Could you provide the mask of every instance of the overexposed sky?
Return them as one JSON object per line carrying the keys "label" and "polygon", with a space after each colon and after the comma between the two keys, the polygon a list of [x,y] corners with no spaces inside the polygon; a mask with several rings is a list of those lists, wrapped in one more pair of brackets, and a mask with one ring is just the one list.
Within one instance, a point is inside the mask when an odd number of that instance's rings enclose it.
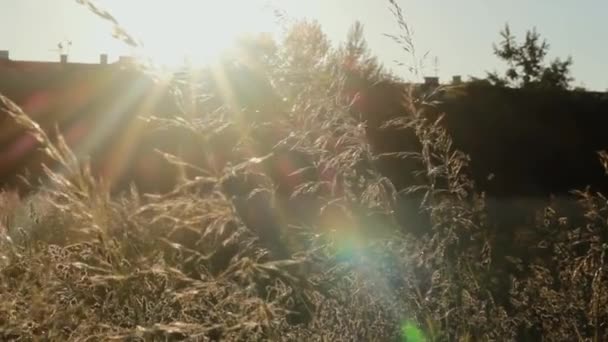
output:
{"label": "overexposed sky", "polygon": [[[434,76],[436,68],[441,78],[446,79],[456,74],[467,76],[483,76],[486,72],[503,66],[492,53],[492,43],[499,40],[499,31],[507,21],[519,38],[528,29],[535,26],[551,45],[551,57],[572,55],[574,61],[573,74],[576,79],[575,84],[598,90],[608,89],[608,69],[603,64],[608,58],[608,46],[603,42],[608,34],[608,21],[603,20],[608,10],[608,0],[512,0],[508,1],[482,0],[397,0],[414,30],[417,49],[422,52],[429,51],[426,74]],[[388,1],[383,0],[97,0],[100,4],[107,8],[132,32],[143,40],[149,54],[159,56],[160,62],[175,63],[181,61],[183,53],[188,52],[193,59],[208,59],[241,31],[272,31],[276,27],[271,12],[262,8],[270,1],[292,17],[306,17],[318,19],[333,43],[342,40],[351,24],[357,19],[364,23],[369,45],[385,64],[407,78],[406,70],[394,67],[393,60],[403,60],[407,58],[391,40],[382,33],[398,33],[398,28],[388,9]],[[109,53],[111,60],[130,51],[111,37],[108,25],[91,14],[74,0],[0,0],[0,49],[10,50],[12,59],[43,60],[56,60],[59,52],[55,51],[57,42],[71,40],[70,59],[74,61],[97,61],[99,53]],[[438,58],[438,67],[434,67],[433,58]]]}

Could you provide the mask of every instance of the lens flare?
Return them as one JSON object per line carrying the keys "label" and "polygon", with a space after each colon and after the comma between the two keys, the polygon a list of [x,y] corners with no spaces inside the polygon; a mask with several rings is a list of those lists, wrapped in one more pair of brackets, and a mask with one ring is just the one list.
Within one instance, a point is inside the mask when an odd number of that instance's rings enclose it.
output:
{"label": "lens flare", "polygon": [[422,330],[417,327],[414,323],[410,322],[404,322],[401,328],[401,337],[403,342],[423,342],[427,341]]}

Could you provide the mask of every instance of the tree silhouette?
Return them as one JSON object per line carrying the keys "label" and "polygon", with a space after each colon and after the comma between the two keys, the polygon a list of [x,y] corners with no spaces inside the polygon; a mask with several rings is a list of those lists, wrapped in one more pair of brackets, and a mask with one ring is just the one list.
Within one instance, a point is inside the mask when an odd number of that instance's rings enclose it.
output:
{"label": "tree silhouette", "polygon": [[496,85],[505,86],[527,88],[534,87],[541,88],[568,89],[573,78],[570,75],[570,68],[573,62],[570,56],[565,61],[558,58],[554,59],[547,67],[544,63],[546,57],[550,46],[546,40],[542,39],[536,29],[528,30],[523,43],[518,44],[515,37],[512,33],[507,23],[504,28],[500,33],[502,40],[497,47],[495,43],[493,47],[495,55],[508,64],[508,67],[504,76],[499,76],[497,72],[488,73],[488,80]]}
{"label": "tree silhouette", "polygon": [[376,56],[373,56],[364,36],[364,26],[357,20],[351,27],[348,32],[346,42],[338,51],[338,53],[342,59],[344,65],[349,71],[357,73],[360,78],[367,80],[377,80],[381,79],[384,73],[383,67],[378,60]]}
{"label": "tree silhouette", "polygon": [[326,35],[317,21],[300,21],[291,27],[282,43],[282,57],[285,62],[287,67],[296,71],[301,72],[317,70],[324,67],[327,55],[331,50],[331,44]]}
{"label": "tree silhouette", "polygon": [[381,80],[392,79],[394,78],[384,67],[369,47],[364,35],[364,26],[357,20],[350,28],[348,32],[344,43],[340,44],[332,55],[330,66],[335,69],[335,75],[340,75],[344,80],[343,89],[347,97],[354,96],[359,90],[364,89]]}

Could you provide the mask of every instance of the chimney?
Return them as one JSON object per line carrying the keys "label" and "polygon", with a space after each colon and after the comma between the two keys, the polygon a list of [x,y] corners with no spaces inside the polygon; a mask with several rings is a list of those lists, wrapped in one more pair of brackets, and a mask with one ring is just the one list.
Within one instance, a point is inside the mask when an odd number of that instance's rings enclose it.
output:
{"label": "chimney", "polygon": [[424,77],[424,81],[425,85],[436,86],[440,85],[439,84],[439,77]]}
{"label": "chimney", "polygon": [[109,64],[108,63],[108,55],[106,54],[101,54],[100,57],[100,64],[105,65]]}
{"label": "chimney", "polygon": [[60,61],[62,64],[66,64],[68,61],[68,55],[66,54],[61,54],[60,57]]}
{"label": "chimney", "polygon": [[131,64],[133,62],[133,58],[129,56],[120,56],[119,59],[119,63],[124,65],[125,64]]}
{"label": "chimney", "polygon": [[454,84],[461,84],[462,82],[462,77],[459,75],[455,75],[454,77],[453,75],[452,82]]}
{"label": "chimney", "polygon": [[9,60],[9,50],[0,50],[0,60]]}

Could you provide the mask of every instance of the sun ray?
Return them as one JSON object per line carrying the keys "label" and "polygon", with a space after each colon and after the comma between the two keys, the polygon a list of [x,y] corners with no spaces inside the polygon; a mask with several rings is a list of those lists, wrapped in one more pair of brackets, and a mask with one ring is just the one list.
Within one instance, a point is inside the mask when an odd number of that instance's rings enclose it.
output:
{"label": "sun ray", "polygon": [[[111,182],[119,177],[124,171],[129,160],[133,157],[133,153],[144,132],[144,124],[139,120],[140,116],[149,115],[159,101],[162,97],[162,93],[166,90],[166,85],[156,85],[150,88],[148,83],[139,80],[131,86],[131,93],[127,94],[108,112],[108,117],[101,124],[102,130],[96,131],[97,135],[88,141],[89,149],[100,144],[106,144],[110,146],[107,149],[112,152],[102,161],[102,175],[105,182]],[[111,134],[118,129],[120,134]],[[108,141],[109,136],[116,140],[114,141]],[[128,118],[121,117],[128,113]],[[132,108],[133,103],[138,105]]]}
{"label": "sun ray", "polygon": [[166,66],[182,65],[186,60],[197,65],[203,65],[211,63],[219,58],[223,51],[231,48],[239,35],[249,32],[277,32],[279,28],[274,19],[274,15],[263,0],[253,0],[249,1],[237,0],[214,1],[202,0],[149,1],[135,0],[129,1],[115,0],[108,0],[103,3],[116,17],[118,22],[129,24],[124,28],[142,42],[139,52],[159,65]]}

